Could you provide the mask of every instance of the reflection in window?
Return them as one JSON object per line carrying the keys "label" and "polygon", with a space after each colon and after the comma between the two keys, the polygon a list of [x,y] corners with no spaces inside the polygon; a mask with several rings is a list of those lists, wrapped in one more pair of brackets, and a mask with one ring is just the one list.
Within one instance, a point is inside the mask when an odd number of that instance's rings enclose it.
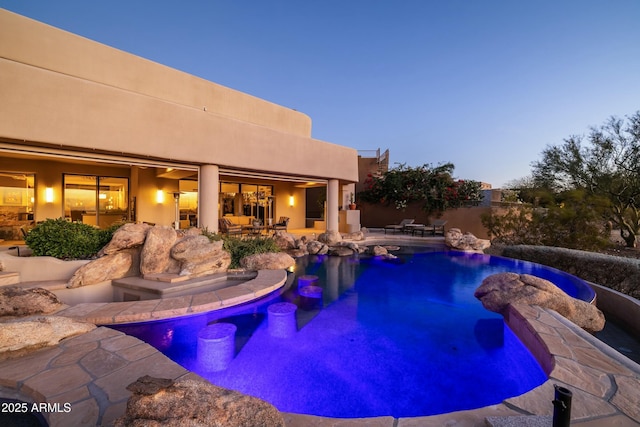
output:
{"label": "reflection in window", "polygon": [[128,217],[128,178],[106,177],[83,175],[74,175],[66,174],[64,178],[64,194],[65,216],[71,220],[105,228],[116,222],[126,221]]}
{"label": "reflection in window", "polygon": [[19,232],[20,227],[29,225],[34,220],[34,183],[35,179],[33,174],[0,171],[0,226],[5,227],[6,235],[0,235],[1,239],[10,239],[21,238]]}

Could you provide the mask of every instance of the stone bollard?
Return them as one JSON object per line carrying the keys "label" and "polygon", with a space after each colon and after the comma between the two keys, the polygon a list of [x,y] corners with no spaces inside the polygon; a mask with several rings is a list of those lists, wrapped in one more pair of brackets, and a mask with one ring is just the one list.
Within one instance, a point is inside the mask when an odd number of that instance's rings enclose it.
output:
{"label": "stone bollard", "polygon": [[297,326],[295,313],[297,308],[295,304],[284,302],[271,304],[268,308],[268,329],[271,336],[281,338],[288,338],[294,335],[297,331]]}
{"label": "stone bollard", "polygon": [[197,359],[204,371],[211,372],[224,371],[235,356],[235,333],[237,329],[235,325],[228,323],[215,323],[204,328],[198,333],[197,350]]}

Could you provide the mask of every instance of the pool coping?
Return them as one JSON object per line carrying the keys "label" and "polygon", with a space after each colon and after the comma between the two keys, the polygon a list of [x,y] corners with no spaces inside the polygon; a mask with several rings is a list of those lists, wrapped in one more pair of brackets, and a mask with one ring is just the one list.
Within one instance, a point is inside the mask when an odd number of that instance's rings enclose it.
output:
{"label": "pool coping", "polygon": [[281,288],[285,285],[288,273],[284,270],[258,270],[256,277],[240,284],[202,293],[157,299],[135,301],[83,303],[65,308],[54,314],[100,325],[109,325],[157,320],[200,313],[229,307],[249,302],[264,296]]}

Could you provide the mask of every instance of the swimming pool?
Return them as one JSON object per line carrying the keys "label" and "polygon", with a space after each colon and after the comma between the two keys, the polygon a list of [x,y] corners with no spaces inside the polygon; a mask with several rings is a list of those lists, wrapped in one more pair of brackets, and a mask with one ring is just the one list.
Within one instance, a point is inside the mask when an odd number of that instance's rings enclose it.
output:
{"label": "swimming pool", "polygon": [[[532,274],[552,280],[572,296],[589,300],[589,289],[580,280],[559,271],[524,262],[477,254],[425,252],[404,254],[396,261],[390,262],[375,258],[307,257],[297,260],[296,275],[316,275],[323,290],[322,303],[311,304],[299,294],[295,277],[291,275],[290,286],[282,295],[272,295],[249,305],[173,320],[116,326],[120,330],[149,342],[179,364],[218,385],[261,398],[273,404],[281,411],[333,417],[366,417],[390,415],[396,417],[431,415],[491,405],[524,393],[545,382],[546,376],[532,356],[504,323],[501,316],[484,309],[472,294],[484,277],[498,272],[511,271]],[[217,322],[236,324],[235,357],[224,371],[208,373],[197,357],[197,335],[205,326]],[[289,338],[274,338],[269,332],[266,307],[281,300],[297,304],[297,332]]]}

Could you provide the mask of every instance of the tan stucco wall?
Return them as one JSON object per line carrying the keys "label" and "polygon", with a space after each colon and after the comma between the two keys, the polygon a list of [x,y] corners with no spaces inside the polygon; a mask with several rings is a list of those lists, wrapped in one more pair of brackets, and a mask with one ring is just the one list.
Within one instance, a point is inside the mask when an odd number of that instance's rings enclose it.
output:
{"label": "tan stucco wall", "polygon": [[0,91],[2,95],[0,106],[0,138],[57,145],[67,148],[86,148],[138,156],[145,156],[195,164],[215,164],[221,167],[337,179],[354,182],[358,179],[356,150],[310,138],[311,122],[306,115],[221,86],[0,9]]}

